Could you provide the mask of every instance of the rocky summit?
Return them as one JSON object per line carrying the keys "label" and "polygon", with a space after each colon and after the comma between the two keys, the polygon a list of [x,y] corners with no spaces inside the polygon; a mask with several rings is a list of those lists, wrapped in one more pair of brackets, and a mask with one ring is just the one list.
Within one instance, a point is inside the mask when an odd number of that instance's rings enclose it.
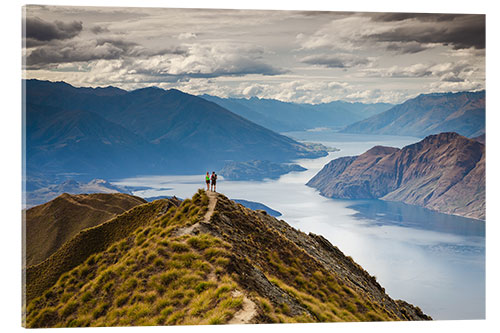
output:
{"label": "rocky summit", "polygon": [[421,206],[440,212],[485,220],[485,145],[477,140],[469,139],[454,132],[449,132],[429,136],[419,142],[400,149],[396,148],[377,146],[358,156],[335,159],[329,163],[306,184],[318,189],[322,195],[333,198],[352,199],[379,199],[402,202]]}
{"label": "rocky summit", "polygon": [[84,229],[57,249],[49,258],[35,265],[25,268],[26,289],[25,298],[25,327],[112,326],[305,322],[408,320],[430,320],[420,309],[405,302],[391,299],[377,280],[322,236],[304,233],[291,227],[284,221],[271,217],[264,211],[254,211],[232,201],[221,194],[199,190],[190,200],[162,199],[138,205],[98,225]]}

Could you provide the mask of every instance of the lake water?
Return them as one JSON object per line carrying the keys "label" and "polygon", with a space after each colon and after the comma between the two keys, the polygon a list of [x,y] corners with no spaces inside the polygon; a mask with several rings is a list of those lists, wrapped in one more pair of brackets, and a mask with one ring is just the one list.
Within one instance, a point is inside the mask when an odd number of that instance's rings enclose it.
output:
{"label": "lake water", "polygon": [[[309,170],[302,172],[292,172],[276,180],[241,182],[218,180],[218,191],[233,199],[242,199],[260,202],[282,213],[282,218],[294,227],[306,232],[321,234],[346,254],[350,256],[378,280],[392,298],[405,300],[419,307],[435,319],[485,319],[485,223],[481,221],[443,214],[414,206],[375,200],[338,200],[322,197],[316,190],[303,185],[311,178],[330,160],[342,156],[358,155],[376,145],[400,147],[419,141],[419,138],[405,137],[341,134],[324,131],[313,132],[295,132],[286,134],[297,139],[320,143],[341,149],[322,158],[297,160],[297,163]],[[112,183],[119,185],[151,187],[133,194],[145,197],[164,195],[175,195],[182,198],[191,197],[198,189],[204,187],[204,175],[180,176],[162,175],[122,179]]]}

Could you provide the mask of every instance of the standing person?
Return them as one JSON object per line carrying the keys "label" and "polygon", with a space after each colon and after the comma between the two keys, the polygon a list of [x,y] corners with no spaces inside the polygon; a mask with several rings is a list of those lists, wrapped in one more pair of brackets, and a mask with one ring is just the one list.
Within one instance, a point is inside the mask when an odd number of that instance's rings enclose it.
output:
{"label": "standing person", "polygon": [[212,191],[216,191],[216,184],[217,176],[213,170],[213,172],[211,176],[211,187]]}
{"label": "standing person", "polygon": [[209,191],[210,187],[210,176],[208,171],[207,170],[206,177],[206,181],[207,191]]}

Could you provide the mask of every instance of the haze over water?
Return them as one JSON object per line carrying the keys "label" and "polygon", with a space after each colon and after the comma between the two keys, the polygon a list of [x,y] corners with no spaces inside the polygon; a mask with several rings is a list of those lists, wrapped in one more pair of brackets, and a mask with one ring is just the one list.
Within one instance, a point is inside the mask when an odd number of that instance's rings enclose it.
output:
{"label": "haze over water", "polygon": [[[372,200],[339,200],[322,197],[316,190],[304,185],[327,163],[336,157],[358,155],[376,145],[400,147],[419,141],[419,138],[407,137],[339,134],[327,131],[285,133],[295,139],[321,143],[341,149],[322,158],[297,160],[296,162],[309,170],[302,172],[292,172],[276,180],[259,181],[225,181],[220,177],[217,190],[232,199],[243,199],[260,202],[282,213],[281,218],[300,230],[322,235],[346,254],[350,256],[379,281],[393,299],[402,299],[420,307],[435,319],[483,319],[485,315],[485,222],[433,212],[416,206]],[[204,187],[204,175],[182,176],[161,175],[123,179],[112,183],[119,185],[152,187],[133,193],[140,196],[149,197],[165,195],[186,198],[191,197],[198,189]]]}

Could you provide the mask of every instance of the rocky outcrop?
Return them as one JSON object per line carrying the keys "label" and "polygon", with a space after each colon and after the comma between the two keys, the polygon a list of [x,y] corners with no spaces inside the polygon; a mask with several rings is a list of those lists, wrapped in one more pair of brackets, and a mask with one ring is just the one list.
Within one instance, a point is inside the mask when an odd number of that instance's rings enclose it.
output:
{"label": "rocky outcrop", "polygon": [[322,170],[309,181],[307,185],[318,189],[322,195],[333,198],[352,199],[371,199],[378,198],[391,201],[399,201],[424,207],[445,213],[480,219],[485,219],[485,145],[454,133],[442,133],[437,135],[432,135],[417,143],[405,147],[401,149],[377,146],[359,156],[336,159],[327,164]]}

